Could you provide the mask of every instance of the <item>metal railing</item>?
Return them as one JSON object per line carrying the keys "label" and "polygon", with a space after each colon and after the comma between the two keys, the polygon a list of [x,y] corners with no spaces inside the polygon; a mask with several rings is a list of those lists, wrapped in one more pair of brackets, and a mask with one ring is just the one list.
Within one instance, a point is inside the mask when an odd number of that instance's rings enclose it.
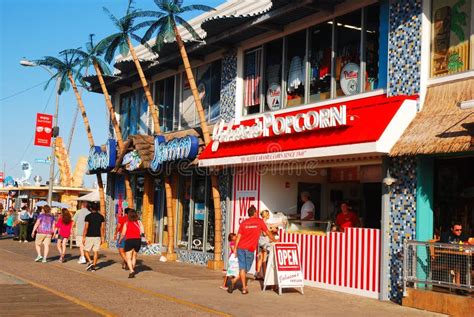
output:
{"label": "metal railing", "polygon": [[466,244],[453,244],[426,242],[407,240],[405,243],[403,264],[404,268],[404,294],[407,287],[417,288],[429,285],[451,289],[456,289],[470,291],[474,291],[472,271],[473,265],[474,246]]}

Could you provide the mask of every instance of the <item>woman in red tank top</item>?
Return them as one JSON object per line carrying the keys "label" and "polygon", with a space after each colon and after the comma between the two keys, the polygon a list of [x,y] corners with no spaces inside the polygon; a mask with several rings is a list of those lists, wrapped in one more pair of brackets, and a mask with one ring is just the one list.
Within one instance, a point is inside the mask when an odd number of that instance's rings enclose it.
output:
{"label": "woman in red tank top", "polygon": [[144,233],[143,226],[140,220],[139,220],[137,212],[133,209],[128,209],[128,217],[127,221],[123,224],[121,236],[119,243],[120,244],[124,238],[125,240],[125,246],[124,248],[126,255],[127,264],[130,271],[129,278],[135,278],[135,270],[137,255],[140,249],[141,245],[141,237]]}

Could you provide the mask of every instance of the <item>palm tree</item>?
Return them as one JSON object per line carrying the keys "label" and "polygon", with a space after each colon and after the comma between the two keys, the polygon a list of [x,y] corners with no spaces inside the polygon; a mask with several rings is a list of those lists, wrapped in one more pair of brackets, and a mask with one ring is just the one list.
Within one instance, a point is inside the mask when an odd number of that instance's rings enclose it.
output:
{"label": "palm tree", "polygon": [[[148,27],[140,43],[146,44],[156,32],[156,38],[153,47],[154,51],[159,52],[164,43],[173,38],[176,40],[183,62],[186,74],[192,93],[199,116],[206,147],[211,141],[209,129],[193,73],[182,37],[178,28],[178,24],[182,25],[191,35],[195,39],[200,39],[199,35],[187,21],[179,15],[189,11],[198,10],[208,12],[215,9],[205,5],[194,5],[182,6],[183,0],[153,0],[160,11],[145,11],[133,12],[129,15],[134,18],[139,17],[151,17],[152,20],[143,22],[135,26],[136,30],[143,27]],[[222,213],[220,205],[220,196],[217,175],[213,174],[211,178],[214,208],[215,212],[215,234],[214,263],[210,265],[217,270],[222,266]]]}
{"label": "palm tree", "polygon": [[[79,59],[77,55],[72,53],[65,52],[61,55],[62,59],[51,56],[47,56],[42,59],[34,61],[37,65],[45,66],[55,70],[57,72],[47,81],[45,89],[53,79],[60,78],[58,93],[68,90],[70,84],[72,87],[81,112],[89,143],[91,147],[95,145],[86,111],[75,81],[75,77],[81,79],[75,68],[79,65]],[[100,212],[105,218],[105,203],[104,186],[101,173],[96,174],[99,189],[100,203]]]}
{"label": "palm tree", "polygon": [[[155,105],[150,92],[149,86],[144,74],[139,60],[135,52],[131,39],[141,41],[141,38],[134,33],[148,24],[148,22],[141,23],[134,25],[136,15],[139,11],[132,8],[133,0],[129,0],[126,15],[118,20],[106,7],[104,10],[117,28],[118,32],[111,35],[105,38],[97,45],[100,49],[105,51],[104,59],[109,63],[113,60],[116,51],[119,50],[123,57],[129,53],[131,54],[142,84],[148,104],[149,112],[151,113],[153,121],[153,134],[161,134],[158,111]],[[167,210],[168,226],[168,257],[170,260],[174,259],[173,240],[174,242],[172,203],[172,191],[169,177],[165,177],[165,189]],[[153,218],[153,213],[147,213],[144,217],[147,223],[151,223]],[[147,238],[151,236],[152,232],[146,232]]]}
{"label": "palm tree", "polygon": [[107,8],[103,8],[118,30],[118,32],[104,38],[97,46],[105,52],[104,58],[106,62],[111,63],[117,50],[125,57],[129,52],[131,54],[142,84],[152,117],[154,126],[155,133],[160,133],[160,128],[158,114],[155,110],[155,106],[151,94],[150,89],[139,60],[137,56],[131,40],[132,39],[139,41],[142,39],[134,32],[146,25],[142,23],[135,25],[134,24],[135,19],[134,14],[139,12],[132,7],[133,0],[129,0],[126,15],[120,19],[116,18]]}
{"label": "palm tree", "polygon": [[[88,70],[90,66],[93,66],[99,81],[105,100],[109,113],[120,151],[123,151],[124,145],[122,136],[119,124],[116,118],[114,108],[102,74],[110,75],[111,73],[110,69],[105,61],[103,61],[100,57],[104,52],[104,48],[94,44],[93,38],[94,34],[89,34],[89,41],[85,44],[86,50],[79,49],[71,49],[63,51],[63,53],[68,53],[77,55],[79,59],[80,67],[78,71],[80,74],[82,69]],[[133,209],[133,192],[131,188],[129,175],[125,173],[125,184],[127,201],[129,206]]]}

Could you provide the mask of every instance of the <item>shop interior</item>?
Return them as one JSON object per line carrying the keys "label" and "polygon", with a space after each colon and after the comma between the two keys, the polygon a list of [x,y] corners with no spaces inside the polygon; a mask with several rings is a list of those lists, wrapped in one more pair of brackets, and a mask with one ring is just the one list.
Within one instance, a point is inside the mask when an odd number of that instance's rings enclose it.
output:
{"label": "shop interior", "polygon": [[433,202],[434,218],[434,229],[435,234],[439,234],[443,232],[448,232],[452,223],[455,221],[461,222],[463,229],[463,233],[469,237],[474,237],[474,156],[458,158],[443,158],[435,159],[434,166],[434,198]]}
{"label": "shop interior", "polygon": [[[301,216],[301,207],[303,203],[300,198],[301,192],[308,192],[311,200],[315,206],[315,221],[334,223],[338,213],[342,212],[340,207],[342,202],[347,202],[352,210],[357,214],[362,227],[380,229],[381,225],[382,171],[381,165],[363,165],[361,166],[352,166],[317,169],[309,172],[298,170],[272,170],[265,173],[261,176],[260,204],[260,210],[267,209],[274,213],[281,212],[287,216],[290,224],[293,222],[298,223]],[[328,231],[325,224],[314,226],[317,231]]]}

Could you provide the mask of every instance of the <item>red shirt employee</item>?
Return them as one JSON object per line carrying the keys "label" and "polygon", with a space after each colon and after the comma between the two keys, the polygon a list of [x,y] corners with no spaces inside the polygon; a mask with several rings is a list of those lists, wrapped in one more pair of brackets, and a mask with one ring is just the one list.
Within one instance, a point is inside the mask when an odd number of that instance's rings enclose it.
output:
{"label": "red shirt employee", "polygon": [[341,213],[338,214],[336,218],[336,224],[340,229],[340,231],[345,231],[346,228],[355,227],[356,227],[360,226],[360,222],[358,217],[356,213],[350,210],[348,204],[344,202],[341,205]]}

